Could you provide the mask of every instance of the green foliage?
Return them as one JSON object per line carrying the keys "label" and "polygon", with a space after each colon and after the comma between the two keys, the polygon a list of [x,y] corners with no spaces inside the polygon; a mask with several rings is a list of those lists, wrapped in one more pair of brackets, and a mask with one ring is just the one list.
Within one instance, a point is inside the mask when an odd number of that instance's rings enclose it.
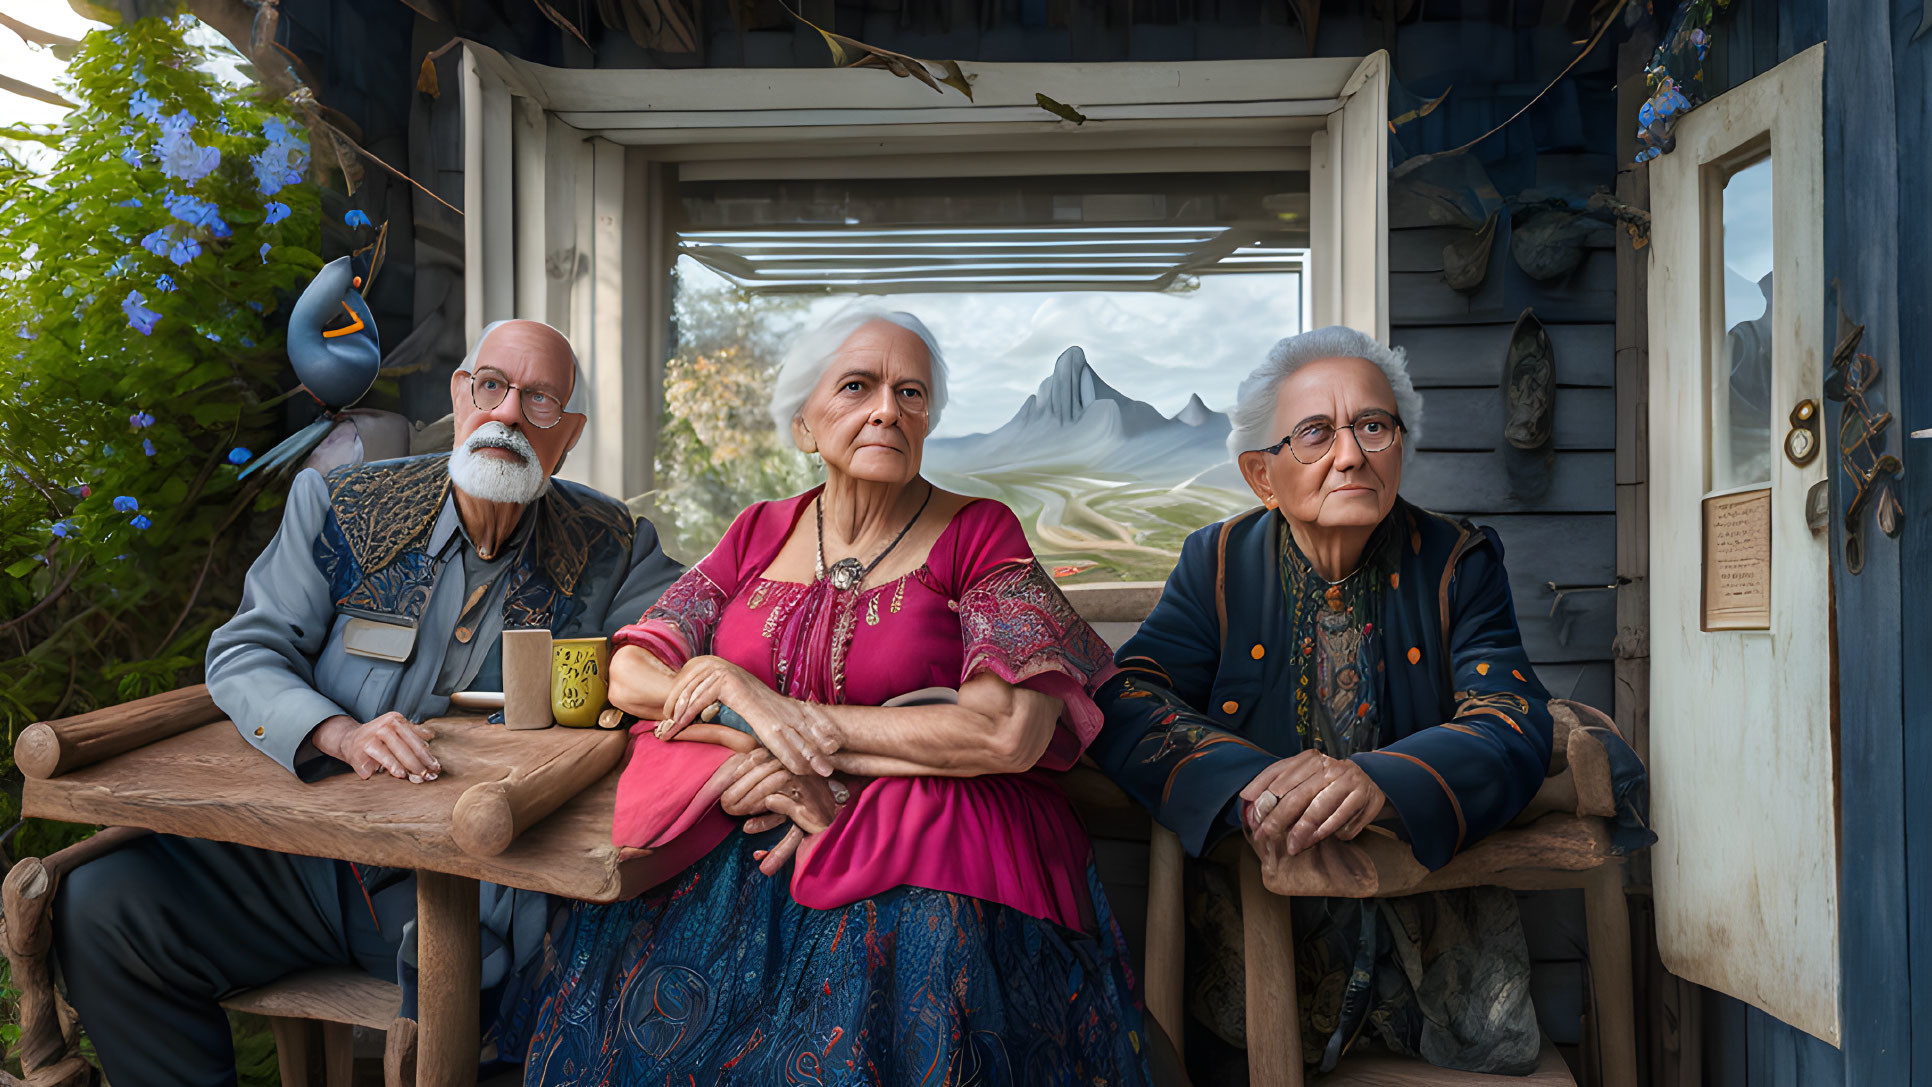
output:
{"label": "green foliage", "polygon": [[680,344],[665,370],[665,400],[656,463],[659,488],[653,496],[653,517],[671,553],[689,562],[708,553],[740,510],[754,502],[796,494],[815,484],[820,476],[810,460],[796,449],[789,434],[779,434],[768,416],[770,391],[787,336],[795,329],[806,302],[799,296],[755,296],[726,284],[701,286],[680,275],[675,305]]}
{"label": "green foliage", "polygon": [[[256,101],[205,72],[206,51],[185,44],[186,17],[143,20],[89,35],[68,67],[65,93],[80,104],[53,133],[5,129],[0,136],[46,144],[59,156],[43,176],[0,147],[0,412],[0,715],[8,740],[26,724],[173,688],[196,679],[207,635],[232,609],[243,569],[255,550],[250,513],[280,498],[238,482],[231,449],[261,450],[275,439],[274,384],[284,357],[278,301],[318,270],[319,191],[302,177],[307,157],[300,127],[283,105]],[[28,829],[15,850],[38,853],[68,836]],[[12,798],[0,796],[0,827],[15,817]]]}

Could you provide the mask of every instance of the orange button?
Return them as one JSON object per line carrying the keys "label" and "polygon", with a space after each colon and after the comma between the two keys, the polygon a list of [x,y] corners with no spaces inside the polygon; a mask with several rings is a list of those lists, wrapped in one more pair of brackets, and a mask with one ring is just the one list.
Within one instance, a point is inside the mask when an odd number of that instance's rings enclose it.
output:
{"label": "orange button", "polygon": [[1421,655],[1420,651],[1418,647],[1412,647],[1408,650],[1407,657],[1408,661],[1413,665],[1419,662]]}
{"label": "orange button", "polygon": [[1236,701],[1229,700],[1224,702],[1222,706],[1222,709],[1225,714],[1233,715],[1240,707]]}
{"label": "orange button", "polygon": [[1262,659],[1265,655],[1265,647],[1260,644],[1255,644],[1251,650],[1251,657],[1257,660]]}
{"label": "orange button", "polygon": [[257,737],[265,736],[265,728],[259,726],[254,733]]}
{"label": "orange button", "polygon": [[1479,675],[1483,675],[1486,676],[1489,670],[1489,666],[1488,662],[1481,662],[1476,665],[1476,669]]}

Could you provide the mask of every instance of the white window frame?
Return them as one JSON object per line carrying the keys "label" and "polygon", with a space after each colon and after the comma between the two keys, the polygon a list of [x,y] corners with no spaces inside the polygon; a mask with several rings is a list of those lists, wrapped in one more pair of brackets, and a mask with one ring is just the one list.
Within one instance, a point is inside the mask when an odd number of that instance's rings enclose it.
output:
{"label": "white window frame", "polygon": [[[464,143],[466,344],[490,321],[511,316],[549,321],[568,335],[585,367],[592,391],[590,422],[564,473],[620,498],[650,490],[675,245],[664,206],[679,179],[981,176],[1202,171],[1308,170],[1310,177],[1310,274],[1304,277],[1310,325],[1347,324],[1387,340],[1387,57],[1093,64],[971,64],[972,99],[874,71],[846,69],[565,69],[536,65],[466,42],[461,66]],[[1036,93],[1074,106],[1090,120],[1077,126],[1039,108]]]}

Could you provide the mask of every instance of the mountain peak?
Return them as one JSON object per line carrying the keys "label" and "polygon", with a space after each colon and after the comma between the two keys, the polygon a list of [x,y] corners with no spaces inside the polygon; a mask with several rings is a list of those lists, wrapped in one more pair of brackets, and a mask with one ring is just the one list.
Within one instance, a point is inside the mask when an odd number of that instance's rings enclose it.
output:
{"label": "mountain peak", "polygon": [[1174,421],[1197,427],[1207,422],[1216,415],[1201,399],[1197,393],[1191,395],[1186,405],[1173,417]]}

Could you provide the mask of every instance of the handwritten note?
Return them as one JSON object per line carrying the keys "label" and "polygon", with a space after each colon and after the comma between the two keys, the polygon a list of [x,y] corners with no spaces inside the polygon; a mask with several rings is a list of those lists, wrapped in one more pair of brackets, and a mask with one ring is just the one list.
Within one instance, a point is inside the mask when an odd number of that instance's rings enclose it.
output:
{"label": "handwritten note", "polygon": [[1703,505],[1703,630],[1769,630],[1772,578],[1771,549],[1771,489],[1762,489],[1706,498]]}

